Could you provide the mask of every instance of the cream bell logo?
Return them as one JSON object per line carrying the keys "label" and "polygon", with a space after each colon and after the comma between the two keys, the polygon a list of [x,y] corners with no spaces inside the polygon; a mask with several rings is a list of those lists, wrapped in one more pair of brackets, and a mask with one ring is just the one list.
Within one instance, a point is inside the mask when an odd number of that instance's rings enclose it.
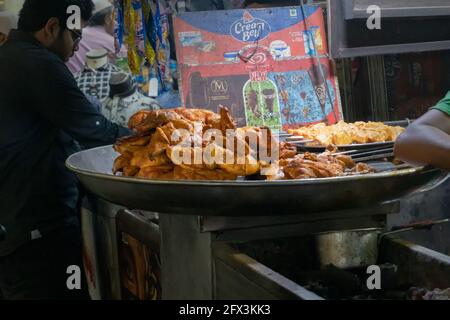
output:
{"label": "cream bell logo", "polygon": [[253,17],[248,11],[245,11],[242,19],[237,21],[232,24],[230,32],[233,37],[238,40],[242,42],[253,42],[261,40],[267,37],[271,32],[271,28],[269,23],[264,20],[257,18]]}

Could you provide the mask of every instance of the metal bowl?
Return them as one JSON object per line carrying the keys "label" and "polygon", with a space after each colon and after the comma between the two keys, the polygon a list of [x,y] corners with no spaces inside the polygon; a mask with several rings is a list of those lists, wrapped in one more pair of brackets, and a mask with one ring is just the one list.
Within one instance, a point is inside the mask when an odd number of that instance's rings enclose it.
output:
{"label": "metal bowl", "polygon": [[86,189],[99,197],[111,202],[133,209],[146,210],[156,212],[195,215],[234,216],[289,215],[366,207],[384,202],[396,200],[411,193],[431,188],[447,176],[442,171],[435,169],[426,170],[419,168],[365,175],[318,179],[275,181],[174,181],[152,180],[114,176],[112,170],[114,160],[118,155],[110,146],[85,151],[72,155],[67,161],[66,166],[75,173]]}

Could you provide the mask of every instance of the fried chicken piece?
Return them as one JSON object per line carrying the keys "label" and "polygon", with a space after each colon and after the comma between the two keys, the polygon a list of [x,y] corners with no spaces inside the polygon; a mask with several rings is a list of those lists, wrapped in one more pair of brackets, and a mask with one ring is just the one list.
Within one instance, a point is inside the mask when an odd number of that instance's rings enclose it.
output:
{"label": "fried chicken piece", "polygon": [[130,164],[131,166],[135,166],[140,168],[147,167],[159,167],[170,163],[170,159],[169,159],[164,152],[153,157],[147,148],[140,149],[142,150],[137,151],[133,154],[133,158],[131,159]]}
{"label": "fried chicken piece", "polygon": [[222,180],[220,181],[227,180],[236,180],[237,176],[226,172],[219,169],[213,170],[202,169],[198,170],[193,170],[177,166],[174,171],[174,179],[179,180]]}
{"label": "fried chicken piece", "polygon": [[[229,136],[226,138],[230,141],[233,141],[233,146],[225,146],[230,150],[238,156],[242,156],[251,155],[254,157],[258,157],[258,153],[260,140],[260,135],[259,128],[247,127],[242,128],[237,128],[234,132],[234,136]],[[234,141],[229,139],[234,138]]]}
{"label": "fried chicken piece", "polygon": [[281,159],[285,159],[294,158],[297,154],[297,147],[289,143],[283,142],[281,142],[280,145],[280,153],[279,158]]}
{"label": "fried chicken piece", "polygon": [[[249,155],[240,157],[236,156],[233,152],[229,150],[214,144],[210,144],[205,148],[191,148],[176,147],[168,149],[167,154],[173,163],[187,170],[211,170],[220,169],[224,172],[237,176],[246,176],[258,173],[260,169],[260,165],[258,161]],[[199,161],[195,161],[196,158]]]}
{"label": "fried chicken piece", "polygon": [[167,147],[166,155],[170,160],[175,165],[184,167],[188,169],[194,170],[199,169],[215,169],[218,167],[213,163],[206,163],[204,160],[204,149],[200,147],[189,147],[177,146]]}
{"label": "fried chicken piece", "polygon": [[137,177],[142,178],[160,180],[172,180],[174,177],[174,166],[172,165],[163,165],[165,166],[153,167],[145,167],[141,168],[137,175]]}
{"label": "fried chicken piece", "polygon": [[247,154],[251,155],[259,161],[267,162],[276,158],[275,160],[288,157],[293,156],[297,153],[295,146],[284,142],[280,144],[278,140],[273,136],[269,127],[244,127],[235,129],[236,135],[236,143],[246,143],[248,146]]}
{"label": "fried chicken piece", "polygon": [[155,133],[153,134],[149,144],[146,150],[150,158],[153,158],[161,154],[165,153],[167,148],[171,145],[171,143],[169,139],[161,128],[157,128]]}
{"label": "fried chicken piece", "polygon": [[219,112],[220,116],[218,118],[216,117],[208,119],[205,124],[204,131],[208,130],[209,129],[216,129],[221,131],[224,136],[226,135],[227,130],[232,130],[236,129],[236,124],[229,111],[228,108],[227,108],[223,106],[219,106]]}
{"label": "fried chicken piece", "polygon": [[352,170],[353,173],[359,173],[357,174],[368,173],[372,173],[376,171],[369,165],[365,163],[358,163]]}
{"label": "fried chicken piece", "polygon": [[179,120],[183,120],[183,118],[175,112],[170,110],[152,110],[150,111],[142,111],[131,117],[129,121],[129,128],[141,134],[150,132],[153,129],[163,126],[169,122]]}
{"label": "fried chicken piece", "polygon": [[142,110],[136,113],[131,117],[130,118],[128,122],[128,127],[132,130],[137,127],[145,120],[149,117],[154,115],[155,114],[153,111],[147,110]]}
{"label": "fried chicken piece", "polygon": [[355,167],[355,163],[352,158],[351,156],[343,155],[338,155],[337,157],[336,155],[336,160],[339,161],[343,162],[346,168],[351,168]]}
{"label": "fried chicken piece", "polygon": [[132,165],[132,163],[135,159],[134,157],[133,159],[133,154],[126,152],[125,154],[121,155],[115,160],[113,168],[113,174],[115,175],[120,172],[122,172],[124,177],[130,177],[134,176],[138,173],[140,169],[139,166]]}
{"label": "fried chicken piece", "polygon": [[318,155],[314,153],[306,152],[296,158],[297,159],[307,160],[317,162],[319,161]]}
{"label": "fried chicken piece", "polygon": [[318,178],[323,178],[339,176],[343,174],[344,170],[339,164],[335,163],[331,163],[327,164],[319,162],[297,158],[298,159],[292,159],[287,165],[282,168],[286,176],[291,179]]}
{"label": "fried chicken piece", "polygon": [[331,144],[326,147],[326,152],[334,153],[338,152],[338,147],[335,145]]}
{"label": "fried chicken piece", "polygon": [[147,145],[150,141],[151,137],[150,135],[139,135],[135,136],[127,137],[119,139],[118,140],[114,146],[113,145],[114,150],[121,154],[132,153]]}
{"label": "fried chicken piece", "polygon": [[176,120],[168,123],[160,128],[169,142],[170,145],[175,145],[183,143],[188,143],[192,144],[192,135],[194,131],[193,125],[189,122],[185,120]]}
{"label": "fried chicken piece", "polygon": [[260,168],[260,164],[251,154],[240,155],[230,150],[214,144],[212,144],[206,147],[204,152],[206,160],[210,163],[214,163],[217,167],[228,173],[233,174],[237,176],[247,176],[255,174],[259,172]]}
{"label": "fried chicken piece", "polygon": [[241,158],[236,159],[236,163],[232,164],[218,164],[218,167],[224,171],[237,176],[248,176],[256,174],[260,171],[260,165],[257,160],[249,155]]}
{"label": "fried chicken piece", "polygon": [[337,177],[345,175],[351,171],[351,173],[364,174],[374,171],[367,164],[355,164],[351,157],[344,155],[336,155],[331,152],[326,152],[319,154],[310,153],[306,152],[306,153],[296,155],[294,158],[284,159],[280,160],[278,163],[280,170],[272,173],[268,176],[268,180],[289,179],[301,179],[322,178]]}
{"label": "fried chicken piece", "polygon": [[307,165],[311,168],[317,173],[319,177],[323,178],[328,177],[336,177],[341,175],[344,173],[344,169],[341,164],[334,162],[336,163],[327,163],[315,162],[305,161]]}
{"label": "fried chicken piece", "polygon": [[284,176],[288,179],[296,179],[315,178],[317,177],[314,171],[309,168],[305,168],[303,164],[303,159],[290,159],[292,160],[286,162],[281,166]]}
{"label": "fried chicken piece", "polygon": [[118,157],[119,158],[115,159],[113,167],[113,174],[115,174],[119,172],[123,172],[126,167],[130,166],[131,161],[132,159],[132,155],[130,152],[126,152]]}
{"label": "fried chicken piece", "polygon": [[181,116],[185,119],[194,122],[201,122],[204,124],[208,124],[216,120],[220,120],[220,116],[217,114],[211,111],[202,109],[197,109],[177,108],[179,109],[174,109],[172,110]]}
{"label": "fried chicken piece", "polygon": [[140,169],[139,167],[133,166],[128,166],[123,168],[123,175],[126,177],[133,177],[137,175],[139,173]]}
{"label": "fried chicken piece", "polygon": [[229,109],[221,105],[219,106],[220,110],[220,128],[224,134],[226,134],[226,130],[232,130],[236,129],[236,124],[230,113]]}

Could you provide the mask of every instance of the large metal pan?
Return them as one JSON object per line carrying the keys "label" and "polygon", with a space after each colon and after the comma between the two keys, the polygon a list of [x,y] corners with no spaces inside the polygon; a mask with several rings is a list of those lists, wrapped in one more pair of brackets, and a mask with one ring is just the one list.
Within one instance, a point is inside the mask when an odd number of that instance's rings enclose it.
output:
{"label": "large metal pan", "polygon": [[133,209],[139,209],[157,212],[196,215],[241,216],[286,215],[365,207],[397,199],[413,192],[417,192],[424,188],[430,188],[447,176],[437,169],[426,170],[419,168],[359,176],[303,180],[277,181],[159,181],[115,176],[111,173],[114,159],[119,155],[109,146],[80,152],[67,159],[67,167],[75,173],[88,191],[108,201]]}

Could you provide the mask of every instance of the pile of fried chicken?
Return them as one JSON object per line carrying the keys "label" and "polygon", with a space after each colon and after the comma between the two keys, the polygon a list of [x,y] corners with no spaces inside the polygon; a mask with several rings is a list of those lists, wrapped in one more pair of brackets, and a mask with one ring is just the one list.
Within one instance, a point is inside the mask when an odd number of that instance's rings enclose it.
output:
{"label": "pile of fried chicken", "polygon": [[327,151],[321,154],[307,153],[299,154],[292,158],[282,159],[279,161],[277,170],[267,177],[270,180],[283,180],[302,179],[325,178],[359,174],[366,174],[374,172],[373,168],[364,163],[355,163],[351,157],[347,155],[334,154],[334,152]]}
{"label": "pile of fried chicken", "polygon": [[[298,155],[296,147],[287,143],[279,142],[268,128],[246,127],[238,129],[227,108],[221,106],[219,114],[204,109],[180,109],[140,111],[129,119],[129,128],[134,131],[135,135],[117,140],[114,148],[120,155],[114,162],[113,172],[124,176],[158,180],[236,180],[240,177],[263,176],[269,180],[318,178],[340,176],[353,172],[366,173],[371,172],[370,167],[360,164],[356,165],[349,156],[335,155],[328,151],[320,155],[306,153]],[[270,157],[274,150],[278,151],[276,161],[271,161],[260,156],[265,153]],[[209,131],[217,134],[208,135]]]}
{"label": "pile of fried chicken", "polygon": [[[178,180],[236,180],[238,177],[256,175],[266,163],[258,157],[258,149],[265,147],[269,155],[273,143],[277,143],[270,131],[251,127],[237,128],[227,108],[221,106],[219,114],[207,110],[197,109],[178,109],[147,111],[140,111],[129,119],[129,127],[136,135],[118,140],[114,148],[120,155],[115,162],[113,170],[115,174],[120,172],[125,176],[151,179]],[[296,148],[282,143],[276,146],[280,152],[280,158],[286,158],[295,156]],[[231,130],[234,134],[232,147],[227,144],[227,136]],[[258,141],[256,147],[251,148],[249,142],[251,135]],[[209,137],[205,133],[211,129],[219,134]],[[204,154],[212,155],[210,161],[204,161]],[[220,158],[224,161],[214,161]],[[184,131],[184,135],[177,134]],[[225,159],[232,159],[231,163]],[[188,161],[179,161],[187,158]],[[218,139],[223,139],[220,144]],[[240,150],[238,146],[243,146]]]}
{"label": "pile of fried chicken", "polygon": [[362,122],[348,123],[341,121],[336,124],[327,126],[326,124],[322,123],[317,124],[297,129],[289,130],[288,133],[298,136],[302,136],[304,139],[315,141],[310,145],[318,144],[324,146],[334,145],[338,146],[342,145],[359,144],[382,142],[388,142],[395,141],[399,135],[405,131],[405,129],[399,126],[393,127],[380,122]]}

